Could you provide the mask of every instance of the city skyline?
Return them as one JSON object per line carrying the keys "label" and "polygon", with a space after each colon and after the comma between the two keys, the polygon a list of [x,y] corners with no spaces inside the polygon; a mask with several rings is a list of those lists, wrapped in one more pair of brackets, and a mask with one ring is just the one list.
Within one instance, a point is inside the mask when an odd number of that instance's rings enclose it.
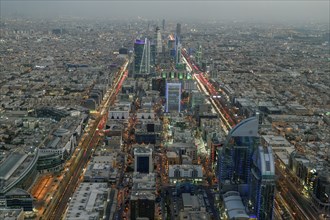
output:
{"label": "city skyline", "polygon": [[45,2],[41,1],[17,1],[0,1],[1,6],[0,9],[2,19],[8,16],[15,17],[26,17],[52,19],[62,17],[99,18],[104,19],[132,19],[137,18],[152,19],[181,20],[186,22],[191,21],[215,20],[220,21],[232,21],[290,23],[313,22],[329,22],[329,1],[252,1],[187,1],[122,1],[124,2],[111,0],[107,1],[49,1]]}
{"label": "city skyline", "polygon": [[95,3],[90,1],[6,1],[1,1],[0,48],[0,218],[59,219],[73,220],[78,218],[123,220],[145,218],[152,220],[169,219],[173,220],[200,219],[210,220],[255,219],[261,220],[284,219],[330,220],[330,204],[330,55],[329,51],[330,35],[328,16],[329,3],[318,1],[315,5],[308,1],[241,1],[99,1]]}

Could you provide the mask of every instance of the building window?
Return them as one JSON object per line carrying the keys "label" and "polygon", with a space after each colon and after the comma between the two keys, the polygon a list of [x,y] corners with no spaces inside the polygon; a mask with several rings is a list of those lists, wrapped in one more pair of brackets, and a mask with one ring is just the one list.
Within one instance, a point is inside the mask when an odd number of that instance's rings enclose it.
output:
{"label": "building window", "polygon": [[198,171],[194,169],[192,172],[192,178],[197,178],[198,176]]}
{"label": "building window", "polygon": [[176,178],[180,178],[181,177],[180,172],[180,170],[175,170],[174,173],[174,177]]}

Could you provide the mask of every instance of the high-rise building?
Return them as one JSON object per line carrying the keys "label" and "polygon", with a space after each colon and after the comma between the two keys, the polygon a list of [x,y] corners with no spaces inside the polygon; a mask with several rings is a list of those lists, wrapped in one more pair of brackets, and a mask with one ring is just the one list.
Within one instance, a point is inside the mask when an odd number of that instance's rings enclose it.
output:
{"label": "high-rise building", "polygon": [[190,103],[192,109],[196,107],[194,106],[200,105],[205,103],[205,96],[201,93],[197,91],[199,90],[194,90],[191,92]]}
{"label": "high-rise building", "polygon": [[149,173],[153,171],[152,153],[152,149],[150,148],[138,147],[134,149],[134,157],[135,161],[134,172],[145,173]]}
{"label": "high-rise building", "polygon": [[181,61],[181,44],[179,39],[180,39],[177,35],[176,39],[175,52],[175,61],[176,65],[180,63]]}
{"label": "high-rise building", "polygon": [[257,219],[264,220],[269,220],[273,219],[273,211],[275,191],[275,171],[274,160],[272,151],[271,147],[265,147],[259,146],[257,150],[254,153],[251,168],[250,193],[250,201],[251,201],[249,209],[251,209],[249,213],[254,213]]}
{"label": "high-rise building", "polygon": [[165,19],[163,19],[162,24],[162,29],[164,32],[165,28]]}
{"label": "high-rise building", "polygon": [[170,39],[169,41],[168,39],[168,50],[169,54],[171,57],[175,57],[176,55],[176,49],[175,51],[176,47],[176,43],[174,39]]}
{"label": "high-rise building", "polygon": [[181,37],[181,24],[179,23],[177,23],[176,30],[176,35],[179,37]]}
{"label": "high-rise building", "polygon": [[198,47],[198,51],[196,53],[196,60],[197,64],[201,66],[202,56],[202,47],[200,44]]}
{"label": "high-rise building", "polygon": [[224,191],[236,189],[238,185],[239,187],[241,196],[248,195],[248,183],[250,178],[251,172],[251,168],[252,158],[253,152],[257,145],[258,137],[258,121],[257,117],[252,117],[242,121],[233,128],[228,135],[227,139],[223,147],[219,150],[218,169],[218,176],[221,190]]}
{"label": "high-rise building", "polygon": [[166,112],[180,112],[181,110],[181,83],[168,83],[167,81],[166,86]]}
{"label": "high-rise building", "polygon": [[156,27],[156,50],[157,54],[161,53],[162,51],[162,42],[161,33],[159,27]]}
{"label": "high-rise building", "polygon": [[218,174],[219,186],[221,195],[224,195],[225,193],[235,191],[239,193],[245,205],[250,218],[265,219],[273,219],[273,209],[275,185],[275,172],[273,155],[271,147],[263,147],[259,146],[259,137],[258,133],[259,119],[258,115],[253,117],[245,119],[235,126],[229,133],[224,145],[219,149],[218,158]]}
{"label": "high-rise building", "polygon": [[314,185],[313,197],[315,197],[315,199],[320,206],[321,207],[323,207],[324,211],[330,213],[330,170],[329,170],[326,169],[319,172],[315,180]]}
{"label": "high-rise building", "polygon": [[143,40],[141,40],[137,39],[134,44],[134,55],[135,53],[134,60],[134,68],[135,74],[141,75],[145,75],[150,73],[150,41],[146,38]]}
{"label": "high-rise building", "polygon": [[150,45],[150,71],[153,72],[154,67],[156,63],[157,51],[157,46],[153,41]]}

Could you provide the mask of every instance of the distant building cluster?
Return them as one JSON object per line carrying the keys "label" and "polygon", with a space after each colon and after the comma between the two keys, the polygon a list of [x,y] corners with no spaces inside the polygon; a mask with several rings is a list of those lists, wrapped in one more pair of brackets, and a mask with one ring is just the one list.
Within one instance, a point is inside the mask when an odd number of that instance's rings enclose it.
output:
{"label": "distant building cluster", "polygon": [[[325,219],[330,210],[330,160],[329,29],[321,25],[301,28],[286,25],[268,26],[262,24],[222,23],[217,22],[198,24],[148,21],[140,17],[137,21],[49,21],[7,20],[1,23],[0,37],[0,219],[25,219],[48,214],[47,207],[55,200],[64,201],[59,196],[64,184],[77,177],[76,185],[66,185],[72,190],[64,204],[67,211],[61,216],[67,219],[249,219],[295,219],[296,214],[315,213]],[[313,209],[306,213],[300,211],[312,205]]]}

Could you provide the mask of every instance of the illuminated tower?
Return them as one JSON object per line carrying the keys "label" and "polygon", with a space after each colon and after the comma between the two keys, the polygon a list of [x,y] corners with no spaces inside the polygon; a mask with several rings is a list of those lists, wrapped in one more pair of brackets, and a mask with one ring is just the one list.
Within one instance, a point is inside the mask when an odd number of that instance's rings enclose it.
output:
{"label": "illuminated tower", "polygon": [[135,74],[144,75],[149,74],[150,72],[150,42],[146,37],[145,40],[136,40],[134,44],[134,55],[135,53],[134,60],[134,68]]}
{"label": "illuminated tower", "polygon": [[180,112],[181,110],[181,83],[166,83],[166,112]]}
{"label": "illuminated tower", "polygon": [[248,196],[249,192],[249,183],[251,172],[252,157],[253,153],[256,148],[258,140],[258,117],[252,117],[242,121],[233,128],[229,133],[226,141],[223,147],[219,149],[218,170],[218,175],[220,187],[220,190],[224,193],[231,190],[239,191],[241,196]]}
{"label": "illuminated tower", "polygon": [[219,149],[218,158],[218,171],[217,169],[220,192],[223,195],[228,192],[233,191],[239,192],[250,218],[255,218],[261,220],[269,220],[273,219],[273,209],[275,189],[275,171],[273,154],[271,147],[263,147],[259,146],[259,137],[258,133],[259,123],[259,116],[257,113],[257,116],[245,119],[235,126],[229,133],[225,144]]}
{"label": "illuminated tower", "polygon": [[256,150],[253,155],[253,162],[251,166],[250,193],[250,197],[248,204],[248,208],[250,213],[254,213],[256,218],[260,220],[269,220],[273,219],[273,211],[275,191],[275,170],[273,154],[271,147],[265,147],[259,146]]}

